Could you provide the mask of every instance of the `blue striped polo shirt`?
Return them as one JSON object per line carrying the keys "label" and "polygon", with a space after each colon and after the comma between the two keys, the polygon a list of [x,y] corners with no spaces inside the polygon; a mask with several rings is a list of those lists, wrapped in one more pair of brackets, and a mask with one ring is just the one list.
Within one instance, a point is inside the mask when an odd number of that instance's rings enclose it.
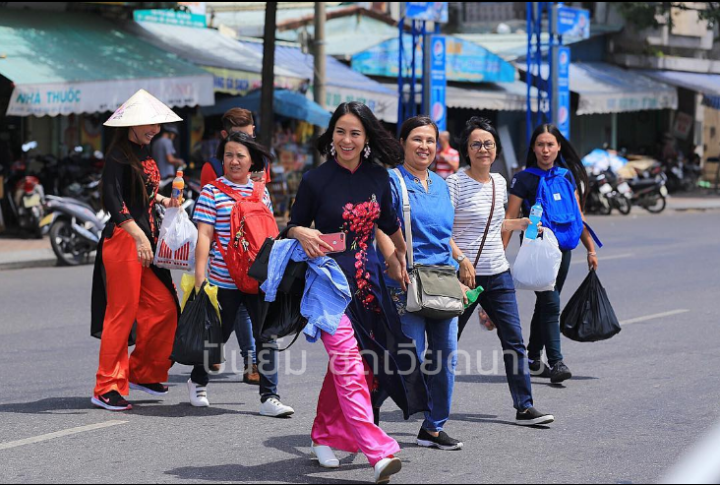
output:
{"label": "blue striped polo shirt", "polygon": [[[231,223],[231,216],[232,210],[236,203],[232,198],[220,191],[212,185],[207,185],[203,189],[195,207],[194,222],[208,224],[213,226],[224,248],[227,248],[230,241]],[[229,273],[227,266],[213,239],[210,258],[208,279],[209,283],[220,288],[234,290],[238,289]],[[221,177],[219,180],[229,186],[243,197],[248,197],[252,195],[254,187],[253,181],[243,185],[233,183],[225,177]],[[263,200],[272,213],[273,208],[269,193],[267,188]]]}

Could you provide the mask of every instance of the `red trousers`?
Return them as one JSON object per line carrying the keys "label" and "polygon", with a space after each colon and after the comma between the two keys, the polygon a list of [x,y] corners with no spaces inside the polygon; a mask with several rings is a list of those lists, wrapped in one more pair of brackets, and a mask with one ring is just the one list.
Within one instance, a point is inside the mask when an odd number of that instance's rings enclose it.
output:
{"label": "red trousers", "polygon": [[[107,304],[100,350],[99,363],[94,394],[99,396],[115,390],[124,395],[129,395],[129,382],[142,384],[161,383],[167,380],[178,317],[174,298],[168,289],[149,268],[143,268],[138,260],[136,245],[131,235],[121,228],[116,228],[112,238],[104,241],[102,255],[106,274]],[[136,345],[132,355],[128,357],[128,340],[135,322],[137,322],[137,334]]]}

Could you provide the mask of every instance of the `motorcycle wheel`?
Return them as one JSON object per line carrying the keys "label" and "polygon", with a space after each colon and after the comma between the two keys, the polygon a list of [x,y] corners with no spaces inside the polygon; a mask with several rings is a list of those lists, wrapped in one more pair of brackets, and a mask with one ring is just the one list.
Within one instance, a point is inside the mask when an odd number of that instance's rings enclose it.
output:
{"label": "motorcycle wheel", "polygon": [[615,201],[615,206],[622,215],[626,216],[630,214],[632,209],[632,205],[630,201],[625,197],[620,197]]}
{"label": "motorcycle wheel", "polygon": [[612,214],[613,206],[610,200],[603,196],[599,201],[598,206],[598,214],[604,216],[608,216]]}
{"label": "motorcycle wheel", "polygon": [[50,230],[50,238],[52,249],[58,259],[59,266],[78,266],[84,261],[85,257],[84,253],[77,251],[76,246],[78,243],[78,236],[74,234],[70,223],[66,220],[62,219],[58,219],[53,224]]}
{"label": "motorcycle wheel", "polygon": [[646,205],[645,207],[650,213],[655,214],[660,214],[666,209],[667,203],[666,197],[660,196],[654,206]]}

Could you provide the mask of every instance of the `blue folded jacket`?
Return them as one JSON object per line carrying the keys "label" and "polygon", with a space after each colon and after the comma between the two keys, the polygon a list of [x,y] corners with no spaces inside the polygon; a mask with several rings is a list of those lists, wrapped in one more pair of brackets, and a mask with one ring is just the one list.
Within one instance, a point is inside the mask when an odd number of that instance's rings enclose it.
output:
{"label": "blue folded jacket", "polygon": [[352,300],[352,295],[345,275],[335,260],[328,257],[323,257],[311,260],[307,255],[297,240],[289,239],[276,241],[271,252],[268,270],[268,280],[261,285],[261,289],[265,294],[265,300],[272,303],[276,300],[278,289],[290,261],[308,263],[308,267],[305,290],[301,304],[301,313],[309,322],[304,331],[306,338],[309,342],[317,342],[321,330],[334,336],[339,326],[340,321]]}

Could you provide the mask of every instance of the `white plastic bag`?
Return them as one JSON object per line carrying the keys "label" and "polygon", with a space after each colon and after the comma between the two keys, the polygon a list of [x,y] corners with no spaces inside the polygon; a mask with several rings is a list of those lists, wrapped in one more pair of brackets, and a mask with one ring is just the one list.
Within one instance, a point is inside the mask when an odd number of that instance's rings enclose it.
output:
{"label": "white plastic bag", "polygon": [[194,272],[195,266],[195,253],[198,237],[198,230],[190,220],[186,211],[181,208],[171,208],[166,211],[160,232],[160,236],[154,262],[155,266],[172,270],[180,270],[188,272]]}
{"label": "white plastic bag", "polygon": [[525,239],[515,262],[513,273],[516,289],[540,292],[551,291],[555,289],[556,283],[563,257],[557,239],[552,231],[544,227],[543,237],[535,240]]}

